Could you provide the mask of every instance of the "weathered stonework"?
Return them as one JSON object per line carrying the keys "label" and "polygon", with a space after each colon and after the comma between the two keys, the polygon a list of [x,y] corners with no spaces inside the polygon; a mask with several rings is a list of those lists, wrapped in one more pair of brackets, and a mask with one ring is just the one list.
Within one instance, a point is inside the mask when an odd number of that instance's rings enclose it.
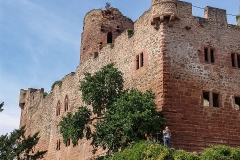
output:
{"label": "weathered stonework", "polygon": [[[91,152],[92,148],[89,141],[84,139],[79,141],[78,146],[74,147],[70,146],[66,147],[63,143],[57,124],[67,112],[74,112],[83,104],[81,100],[81,93],[79,90],[80,81],[84,78],[83,72],[87,72],[94,73],[107,64],[114,62],[116,67],[123,73],[126,88],[137,88],[143,92],[151,88],[156,95],[155,101],[158,111],[163,111],[164,115],[167,119],[167,124],[170,128],[172,132],[172,138],[171,143],[173,147],[197,151],[202,150],[207,144],[228,144],[232,146],[240,145],[240,111],[236,110],[235,97],[240,97],[240,67],[232,67],[231,53],[240,54],[240,27],[227,24],[226,15],[226,11],[221,9],[210,7],[205,7],[205,18],[192,16],[192,7],[190,3],[173,0],[152,0],[152,7],[134,22],[134,23],[122,15],[117,9],[105,10],[92,10],[85,16],[84,23],[84,30],[82,34],[81,57],[81,64],[77,67],[76,71],[65,76],[62,80],[62,86],[56,85],[50,94],[43,98],[43,89],[37,90],[33,89],[23,90],[20,91],[20,100],[19,104],[22,110],[20,127],[25,124],[27,127],[27,134],[31,134],[40,130],[40,141],[36,149],[48,150],[45,159],[88,159],[96,157],[106,152],[100,150],[94,156]],[[209,92],[210,98],[214,98],[212,93],[218,94],[218,99],[219,107],[211,107],[211,99],[208,106],[204,105],[203,101],[203,92]],[[206,62],[205,49],[214,50],[214,63]],[[143,53],[143,66],[136,70],[136,56]],[[107,43],[107,32],[112,32],[112,38],[114,47]],[[127,28],[134,28],[134,34],[131,38],[126,32],[122,32]],[[66,95],[69,99],[68,106],[68,111],[64,111],[64,102]],[[56,116],[56,108],[59,100],[60,102],[60,115]],[[118,18],[110,21],[111,15],[117,15]],[[57,150],[57,143],[60,139],[60,150]],[[178,17],[172,20],[167,18],[172,16]],[[91,36],[93,29],[97,30]],[[99,49],[99,42],[103,43]],[[98,52],[97,56],[92,53]],[[164,3],[164,7],[160,5]],[[161,16],[165,16],[162,20]],[[104,27],[100,26],[104,23]],[[116,30],[120,28],[120,32]]]}

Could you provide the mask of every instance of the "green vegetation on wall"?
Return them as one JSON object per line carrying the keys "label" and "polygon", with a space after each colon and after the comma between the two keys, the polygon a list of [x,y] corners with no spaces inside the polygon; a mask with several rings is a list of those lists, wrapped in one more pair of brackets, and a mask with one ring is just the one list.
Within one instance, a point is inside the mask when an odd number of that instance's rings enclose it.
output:
{"label": "green vegetation on wall", "polygon": [[56,81],[52,84],[51,88],[51,92],[54,88],[54,86],[57,84],[60,88],[62,86],[62,82],[63,81],[60,80]]}

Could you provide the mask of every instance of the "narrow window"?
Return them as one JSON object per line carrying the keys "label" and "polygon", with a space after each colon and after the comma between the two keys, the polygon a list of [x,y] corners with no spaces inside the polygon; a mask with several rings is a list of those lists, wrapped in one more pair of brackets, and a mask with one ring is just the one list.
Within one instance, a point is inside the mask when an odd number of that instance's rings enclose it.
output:
{"label": "narrow window", "polygon": [[237,55],[237,58],[238,68],[240,68],[240,55]]}
{"label": "narrow window", "polygon": [[143,67],[144,58],[143,60],[144,56],[143,58],[143,53],[141,53],[140,56],[140,67]]}
{"label": "narrow window", "polygon": [[214,50],[212,49],[210,49],[211,59],[211,63],[214,63]]}
{"label": "narrow window", "polygon": [[60,140],[61,139],[57,140],[57,145],[56,150],[60,150]]}
{"label": "narrow window", "polygon": [[94,59],[98,57],[98,52],[94,52]]}
{"label": "narrow window", "polygon": [[240,110],[240,97],[235,97],[235,106],[234,106],[236,110]]}
{"label": "narrow window", "polygon": [[212,93],[213,101],[213,107],[219,107],[219,98],[218,94],[214,93]]}
{"label": "narrow window", "polygon": [[137,55],[136,58],[136,69],[139,69],[139,55]]}
{"label": "narrow window", "polygon": [[203,92],[203,105],[206,106],[210,106],[210,102],[209,99],[210,101],[209,93],[210,92]]}
{"label": "narrow window", "polygon": [[58,101],[56,109],[56,116],[60,115],[60,101]]}
{"label": "narrow window", "polygon": [[64,110],[67,111],[68,109],[68,96],[66,94],[64,102]]}
{"label": "narrow window", "polygon": [[66,145],[66,147],[70,146],[70,140],[67,140]]}
{"label": "narrow window", "polygon": [[232,53],[231,56],[232,63],[232,67],[236,67],[235,60],[235,54]]}
{"label": "narrow window", "polygon": [[204,48],[204,54],[206,63],[207,62],[209,62],[208,57],[208,48]]}
{"label": "narrow window", "polygon": [[108,32],[107,35],[107,43],[112,43],[112,32]]}

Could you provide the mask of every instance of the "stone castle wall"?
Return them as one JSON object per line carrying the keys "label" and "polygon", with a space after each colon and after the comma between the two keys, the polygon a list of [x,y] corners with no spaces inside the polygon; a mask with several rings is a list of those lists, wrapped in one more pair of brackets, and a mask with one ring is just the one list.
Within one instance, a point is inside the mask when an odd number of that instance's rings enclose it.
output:
{"label": "stone castle wall", "polygon": [[[172,145],[187,150],[189,146],[183,142],[187,135],[195,136],[193,140],[202,140],[206,137],[215,137],[219,138],[224,137],[231,139],[240,139],[240,128],[238,124],[240,121],[240,112],[233,107],[234,96],[240,96],[238,92],[240,88],[239,84],[240,80],[239,74],[240,70],[231,66],[231,52],[240,53],[239,38],[240,27],[228,25],[226,21],[226,16],[225,11],[210,7],[206,8],[205,18],[193,17],[192,12],[191,4],[184,2],[178,2],[176,16],[179,17],[172,22],[172,27],[168,26],[168,21],[153,24],[153,19],[162,20],[154,15],[150,7],[134,24],[134,35],[130,38],[126,32],[122,32],[118,37],[114,38],[114,48],[109,44],[102,48],[99,52],[98,56],[91,54],[86,54],[81,63],[75,71],[63,77],[61,86],[56,85],[50,94],[43,98],[43,90],[21,90],[20,99],[20,105],[22,110],[20,127],[26,124],[28,135],[40,131],[40,140],[36,149],[48,150],[45,159],[89,159],[104,154],[104,151],[99,150],[94,156],[91,152],[92,148],[89,141],[84,139],[79,141],[78,146],[74,147],[71,145],[66,147],[60,134],[57,125],[63,116],[70,112],[75,112],[80,106],[84,105],[81,100],[81,93],[79,90],[80,82],[84,77],[83,73],[88,72],[93,73],[97,71],[102,67],[113,62],[118,69],[123,73],[125,88],[137,88],[142,91],[152,89],[156,96],[155,102],[157,106],[158,111],[162,110],[172,131]],[[219,93],[219,108],[206,106],[203,106],[203,91],[206,91]],[[204,59],[204,48],[209,47],[214,49],[215,63],[206,63]],[[136,68],[136,58],[143,53],[143,66]],[[64,110],[65,101],[66,95],[68,98],[68,111]],[[56,108],[60,101],[60,115],[56,116]],[[101,10],[94,10],[87,14],[94,13],[99,14]],[[87,45],[88,39],[83,39],[82,46]],[[201,146],[194,147],[190,146],[195,150],[202,149]],[[57,150],[57,142],[60,141],[60,150]],[[85,27],[85,31],[89,27],[89,23]],[[219,143],[226,140],[218,139]],[[159,25],[158,28],[153,25]]]}

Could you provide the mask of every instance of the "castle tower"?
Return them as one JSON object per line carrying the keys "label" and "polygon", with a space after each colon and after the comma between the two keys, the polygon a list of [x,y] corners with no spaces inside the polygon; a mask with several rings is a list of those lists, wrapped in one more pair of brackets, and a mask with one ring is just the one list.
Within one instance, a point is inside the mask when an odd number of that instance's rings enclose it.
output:
{"label": "castle tower", "polygon": [[92,55],[95,59],[98,55],[99,51],[100,50],[108,44],[114,43],[114,41],[125,29],[129,29],[129,28],[133,29],[133,24],[132,20],[124,16],[118,9],[110,7],[110,4],[107,3],[106,8],[106,10],[96,9],[91,11],[87,13],[84,19],[84,26],[82,36],[80,52],[80,63],[84,62],[87,59]]}
{"label": "castle tower", "polygon": [[152,13],[152,20],[151,24],[154,25],[154,26],[157,30],[159,25],[160,24],[165,21],[169,24],[168,25],[170,28],[173,24],[173,21],[177,19],[178,19],[177,12],[177,4],[178,0],[152,0],[152,7],[151,5]]}

